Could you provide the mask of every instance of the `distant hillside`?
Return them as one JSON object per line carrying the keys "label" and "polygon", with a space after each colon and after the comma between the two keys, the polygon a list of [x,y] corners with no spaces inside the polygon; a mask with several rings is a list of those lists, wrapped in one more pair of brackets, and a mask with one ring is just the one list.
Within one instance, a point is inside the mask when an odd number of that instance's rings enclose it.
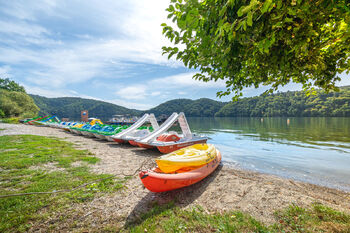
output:
{"label": "distant hillside", "polygon": [[46,115],[55,115],[61,118],[66,117],[72,119],[80,119],[80,115],[82,110],[88,110],[91,117],[96,117],[104,120],[108,120],[112,115],[121,114],[127,114],[138,115],[142,112],[134,109],[130,109],[110,103],[105,102],[96,100],[79,98],[77,97],[48,98],[36,95],[31,95],[34,100],[36,104],[40,109],[39,114]]}
{"label": "distant hillside", "polygon": [[312,116],[316,117],[321,116],[350,117],[350,86],[343,86],[339,92],[333,92],[327,93],[322,90],[318,90],[315,95],[306,96],[305,92],[299,91],[291,91],[274,94],[257,96],[258,97],[244,98],[240,99],[236,102],[230,102],[217,112],[215,116],[222,117],[273,117],[286,116],[297,117],[304,116],[308,117]]}
{"label": "distant hillside", "polygon": [[179,99],[171,100],[161,104],[156,107],[144,112],[154,113],[157,116],[164,114],[169,115],[175,112],[184,112],[186,116],[195,116],[212,117],[227,103],[213,100],[206,98],[202,98],[197,100],[183,99]]}
{"label": "distant hillside", "polygon": [[300,91],[292,91],[240,99],[235,102],[222,102],[204,98],[195,100],[187,99],[176,99],[168,101],[146,111],[142,111],[130,109],[113,104],[101,101],[72,97],[52,98],[48,98],[35,95],[31,95],[39,109],[41,114],[57,115],[61,118],[66,117],[73,119],[80,119],[80,110],[88,110],[91,117],[97,117],[106,120],[116,114],[123,114],[140,115],[146,112],[153,113],[157,116],[164,114],[169,115],[175,112],[184,112],[186,116],[219,117],[265,117],[296,116],[325,116],[350,117],[350,86],[344,86],[337,92],[326,93],[319,89],[315,95],[306,96],[304,92]]}

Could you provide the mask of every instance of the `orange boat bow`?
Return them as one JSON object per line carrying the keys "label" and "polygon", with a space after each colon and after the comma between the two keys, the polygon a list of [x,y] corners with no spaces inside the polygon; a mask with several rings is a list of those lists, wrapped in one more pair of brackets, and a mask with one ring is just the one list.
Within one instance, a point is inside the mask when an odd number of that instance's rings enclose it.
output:
{"label": "orange boat bow", "polygon": [[221,159],[221,153],[217,150],[217,156],[214,160],[207,164],[197,169],[186,172],[175,174],[157,173],[152,170],[144,171],[140,171],[139,176],[142,182],[147,189],[153,192],[163,192],[172,190],[177,189],[191,185],[198,182],[206,177],[214,171],[220,163]]}
{"label": "orange boat bow", "polygon": [[113,138],[113,142],[114,141],[121,144],[124,143],[126,143],[126,141],[122,139],[119,139]]}

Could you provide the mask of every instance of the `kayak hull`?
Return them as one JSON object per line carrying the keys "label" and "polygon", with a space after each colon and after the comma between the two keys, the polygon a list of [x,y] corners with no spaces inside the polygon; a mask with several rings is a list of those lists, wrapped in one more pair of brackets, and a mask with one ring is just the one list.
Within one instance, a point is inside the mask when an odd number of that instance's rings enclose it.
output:
{"label": "kayak hull", "polygon": [[217,149],[217,154],[216,158],[209,163],[197,169],[187,172],[174,174],[158,173],[152,170],[142,171],[139,174],[140,179],[145,187],[152,192],[164,192],[173,190],[189,186],[196,183],[200,181],[212,173],[217,168],[220,163],[221,159],[221,154]]}

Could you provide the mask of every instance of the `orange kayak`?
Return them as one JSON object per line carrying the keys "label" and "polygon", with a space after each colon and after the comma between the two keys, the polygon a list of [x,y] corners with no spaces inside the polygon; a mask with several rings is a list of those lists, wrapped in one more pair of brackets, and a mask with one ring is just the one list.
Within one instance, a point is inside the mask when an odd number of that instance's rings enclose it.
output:
{"label": "orange kayak", "polygon": [[212,173],[217,167],[220,163],[221,159],[221,154],[218,150],[217,153],[216,158],[207,164],[193,170],[170,174],[163,173],[157,168],[151,169],[153,170],[142,171],[138,174],[142,182],[147,189],[153,192],[163,192],[181,188],[184,187],[189,186],[200,181]]}

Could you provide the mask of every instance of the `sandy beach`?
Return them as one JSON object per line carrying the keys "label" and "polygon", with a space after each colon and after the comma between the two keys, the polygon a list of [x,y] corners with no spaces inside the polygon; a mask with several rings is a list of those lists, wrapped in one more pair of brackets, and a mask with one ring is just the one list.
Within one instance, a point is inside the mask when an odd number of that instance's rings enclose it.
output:
{"label": "sandy beach", "polygon": [[[192,186],[182,189],[164,193],[152,193],[145,189],[137,176],[127,181],[126,188],[121,191],[96,197],[93,201],[69,206],[68,211],[55,213],[54,217],[44,222],[36,223],[31,231],[44,231],[50,225],[60,222],[54,229],[60,231],[70,230],[72,222],[76,222],[74,228],[81,229],[91,227],[98,230],[107,224],[116,224],[122,227],[127,221],[137,218],[155,203],[161,204],[173,201],[182,208],[189,208],[197,205],[201,206],[208,212],[212,212],[232,210],[241,210],[266,223],[274,223],[274,211],[287,207],[294,203],[300,206],[306,207],[316,202],[321,203],[341,211],[350,213],[350,193],[338,190],[281,178],[275,176],[232,168],[224,164],[220,166],[214,173],[202,181]],[[131,174],[143,164],[145,164],[144,168],[151,168],[153,164],[153,159],[160,155],[157,151],[138,148],[128,145],[123,145],[72,134],[59,129],[35,126],[6,124],[0,123],[0,128],[5,129],[0,131],[0,135],[27,134],[57,137],[75,144],[77,148],[89,150],[102,161],[90,167],[97,173],[120,174]],[[67,221],[59,222],[62,216],[69,216]]]}

